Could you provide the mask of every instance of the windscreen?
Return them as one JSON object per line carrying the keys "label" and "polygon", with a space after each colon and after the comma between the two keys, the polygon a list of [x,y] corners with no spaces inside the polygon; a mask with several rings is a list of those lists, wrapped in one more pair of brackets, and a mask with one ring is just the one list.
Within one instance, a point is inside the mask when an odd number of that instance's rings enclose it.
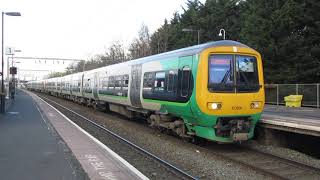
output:
{"label": "windscreen", "polygon": [[211,55],[209,59],[209,88],[214,91],[233,91],[234,78],[233,75],[233,56],[231,55]]}
{"label": "windscreen", "polygon": [[249,92],[258,91],[259,89],[258,73],[257,62],[256,58],[252,56],[237,55],[227,54],[215,54],[209,56],[209,75],[208,90],[215,92]]}
{"label": "windscreen", "polygon": [[237,87],[237,91],[240,92],[248,92],[255,91],[259,90],[258,71],[257,65],[257,61],[255,57],[249,56],[245,56],[237,55],[236,58],[236,75],[237,83],[236,81]]}

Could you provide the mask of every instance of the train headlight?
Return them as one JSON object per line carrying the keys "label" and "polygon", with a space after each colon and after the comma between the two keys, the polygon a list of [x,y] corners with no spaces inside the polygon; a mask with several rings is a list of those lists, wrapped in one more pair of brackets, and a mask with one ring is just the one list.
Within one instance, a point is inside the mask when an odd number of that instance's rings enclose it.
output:
{"label": "train headlight", "polygon": [[250,108],[253,109],[257,109],[261,108],[262,104],[262,102],[256,101],[254,103],[253,101],[250,105]]}
{"label": "train headlight", "polygon": [[208,108],[214,110],[218,110],[222,108],[222,103],[218,102],[211,102],[213,103],[208,103]]}

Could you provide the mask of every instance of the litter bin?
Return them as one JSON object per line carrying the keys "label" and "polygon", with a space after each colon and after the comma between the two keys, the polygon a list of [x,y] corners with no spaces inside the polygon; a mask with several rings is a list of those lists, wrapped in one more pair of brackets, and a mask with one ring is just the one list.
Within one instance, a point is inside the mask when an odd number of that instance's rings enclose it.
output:
{"label": "litter bin", "polygon": [[284,100],[285,102],[287,107],[301,107],[301,103],[303,96],[304,95],[290,95],[285,97],[284,96]]}

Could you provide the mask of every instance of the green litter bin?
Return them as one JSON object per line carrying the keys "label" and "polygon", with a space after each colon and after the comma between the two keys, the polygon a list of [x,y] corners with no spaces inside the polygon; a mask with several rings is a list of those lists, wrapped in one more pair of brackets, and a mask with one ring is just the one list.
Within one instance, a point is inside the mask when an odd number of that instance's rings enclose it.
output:
{"label": "green litter bin", "polygon": [[285,102],[287,107],[301,107],[301,103],[303,96],[304,95],[290,95],[285,97],[284,96],[284,100]]}

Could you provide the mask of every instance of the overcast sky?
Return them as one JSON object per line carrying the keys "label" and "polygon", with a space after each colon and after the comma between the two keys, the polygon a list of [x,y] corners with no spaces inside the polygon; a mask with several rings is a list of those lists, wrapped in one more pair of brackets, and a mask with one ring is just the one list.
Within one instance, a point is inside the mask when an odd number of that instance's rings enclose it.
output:
{"label": "overcast sky", "polygon": [[[17,56],[54,57],[65,58],[69,58],[86,59],[95,54],[101,53],[114,41],[118,40],[127,46],[136,36],[142,24],[148,25],[150,32],[153,32],[163,24],[165,18],[170,19],[175,11],[182,12],[181,6],[185,6],[186,0],[0,0],[0,6],[1,10],[6,12],[13,11],[17,11],[21,12],[22,16],[18,17],[5,16],[4,22],[5,46],[13,47],[22,51]],[[29,61],[29,63],[23,63],[19,64],[20,68],[56,69],[61,69],[62,66],[52,65],[48,67]]]}

